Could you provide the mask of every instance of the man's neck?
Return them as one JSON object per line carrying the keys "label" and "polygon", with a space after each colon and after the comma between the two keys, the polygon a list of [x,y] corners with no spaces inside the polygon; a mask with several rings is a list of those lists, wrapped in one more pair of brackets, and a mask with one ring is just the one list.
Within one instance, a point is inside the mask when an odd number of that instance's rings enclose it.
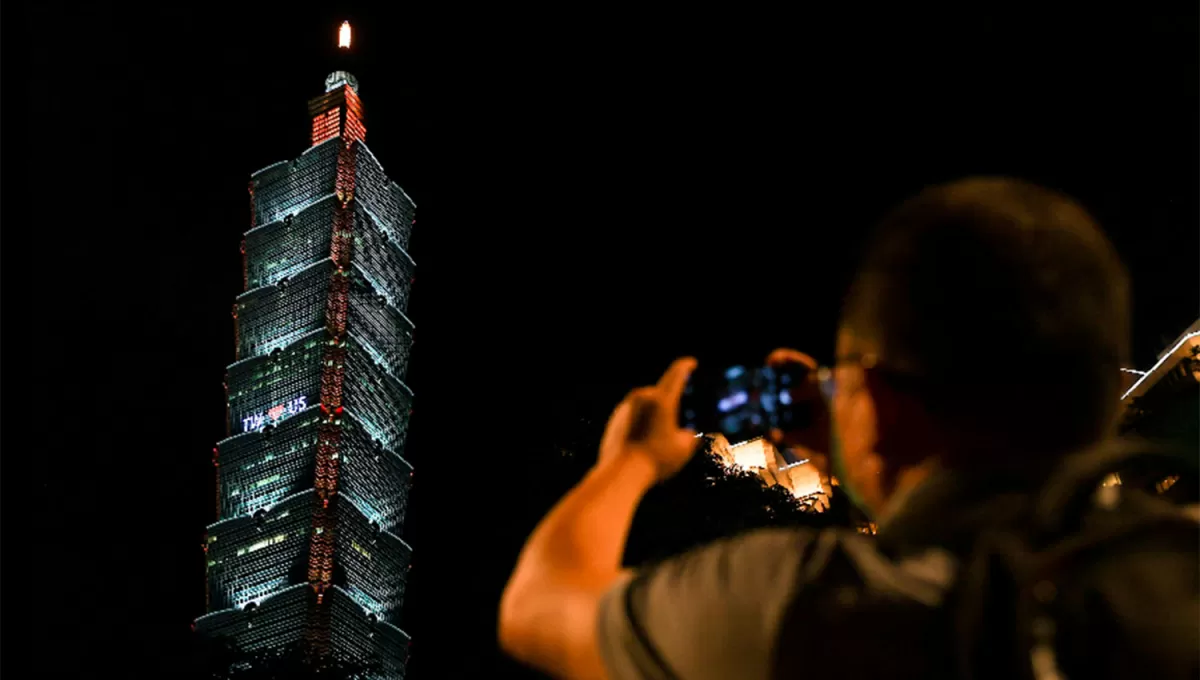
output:
{"label": "man's neck", "polygon": [[876,522],[881,527],[885,525],[907,501],[911,495],[930,475],[938,466],[934,459],[930,458],[914,466],[907,466],[895,471],[889,495],[881,510],[876,514]]}

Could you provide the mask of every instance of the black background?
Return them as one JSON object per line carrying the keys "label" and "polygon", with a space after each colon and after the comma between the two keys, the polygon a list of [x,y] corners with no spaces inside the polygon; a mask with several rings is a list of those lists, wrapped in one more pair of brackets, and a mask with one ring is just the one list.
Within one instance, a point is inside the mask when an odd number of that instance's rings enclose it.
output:
{"label": "black background", "polygon": [[493,641],[496,600],[521,541],[545,505],[531,500],[520,469],[550,447],[554,423],[579,417],[599,422],[625,390],[654,379],[674,355],[749,359],[783,343],[829,358],[839,303],[865,230],[888,207],[928,183],[976,173],[1020,175],[1077,195],[1109,230],[1134,275],[1137,364],[1142,366],[1198,316],[1197,21],[1192,16],[1052,17],[1028,14],[879,18],[692,12],[655,16],[613,8],[521,13],[327,3],[315,11],[288,4],[173,4],[137,9],[103,1],[75,7],[52,1],[4,7],[2,187],[3,363],[3,665],[17,677],[92,677],[115,668],[128,677],[175,677],[187,654],[190,622],[204,607],[202,533],[214,518],[211,446],[224,436],[222,373],[233,356],[232,299],[241,290],[239,236],[248,226],[248,173],[299,154],[308,144],[306,105],[335,65],[334,35],[343,17],[356,23],[356,64],[371,150],[420,206],[412,249],[419,273],[409,314],[419,329],[409,381],[418,395],[408,455],[418,470],[405,538],[416,548],[405,627],[414,637],[410,678],[487,677],[499,668]]}

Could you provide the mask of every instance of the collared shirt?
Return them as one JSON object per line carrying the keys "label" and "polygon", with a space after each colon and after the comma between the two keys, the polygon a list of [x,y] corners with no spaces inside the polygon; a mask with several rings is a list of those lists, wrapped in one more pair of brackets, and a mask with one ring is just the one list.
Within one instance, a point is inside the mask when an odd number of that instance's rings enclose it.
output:
{"label": "collared shirt", "polygon": [[[986,620],[989,629],[977,638],[965,637],[949,601],[962,559],[971,554],[981,529],[1027,521],[1030,491],[1039,486],[1041,475],[993,470],[972,476],[936,470],[885,519],[875,539],[844,530],[773,529],[757,531],[711,545],[639,572],[615,585],[603,598],[598,613],[598,643],[609,678],[665,680],[872,677],[924,679],[959,677],[960,650],[973,649],[972,669],[979,663],[996,677],[1010,677],[1007,664],[1022,664],[1015,646],[1016,623],[1006,618]],[[1128,677],[1195,678],[1200,671],[1195,652],[1200,646],[1200,554],[1195,530],[1139,533],[1121,544],[1112,558],[1072,573],[1059,595],[1061,626],[1057,626],[1066,677]],[[1129,497],[1128,507],[1161,502],[1149,497]]]}
{"label": "collared shirt", "polygon": [[948,675],[950,655],[938,651],[950,638],[940,605],[970,531],[994,499],[1025,486],[1014,479],[970,479],[937,470],[902,502],[880,529],[877,540],[846,530],[766,529],[722,541],[639,572],[614,586],[604,597],[599,610],[598,635],[601,654],[609,676],[615,680],[630,678],[697,680],[732,678],[751,680],[837,672],[841,677],[873,677],[885,668],[889,677],[927,678]]}

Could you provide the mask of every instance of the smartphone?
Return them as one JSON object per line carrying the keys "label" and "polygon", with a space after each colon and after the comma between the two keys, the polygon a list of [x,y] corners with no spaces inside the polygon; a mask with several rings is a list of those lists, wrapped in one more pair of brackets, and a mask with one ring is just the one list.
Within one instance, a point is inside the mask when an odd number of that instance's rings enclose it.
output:
{"label": "smartphone", "polygon": [[720,433],[733,443],[767,435],[773,428],[787,432],[807,428],[812,424],[816,405],[813,400],[817,393],[811,370],[805,366],[797,364],[780,367],[757,367],[747,364],[740,364],[709,371],[703,364],[697,367],[684,390],[679,411],[679,425],[706,434]]}

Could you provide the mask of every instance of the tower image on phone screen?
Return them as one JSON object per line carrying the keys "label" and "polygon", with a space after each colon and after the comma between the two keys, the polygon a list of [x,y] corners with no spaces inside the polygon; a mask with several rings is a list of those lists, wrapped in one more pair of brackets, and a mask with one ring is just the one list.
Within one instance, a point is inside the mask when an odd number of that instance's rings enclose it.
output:
{"label": "tower image on phone screen", "polygon": [[802,392],[809,378],[809,370],[804,366],[776,368],[766,367],[752,368],[739,364],[715,371],[698,368],[685,388],[680,407],[679,426],[707,434],[723,433],[733,443],[765,435],[772,429],[787,431],[806,427],[811,420],[812,407],[807,390]]}

